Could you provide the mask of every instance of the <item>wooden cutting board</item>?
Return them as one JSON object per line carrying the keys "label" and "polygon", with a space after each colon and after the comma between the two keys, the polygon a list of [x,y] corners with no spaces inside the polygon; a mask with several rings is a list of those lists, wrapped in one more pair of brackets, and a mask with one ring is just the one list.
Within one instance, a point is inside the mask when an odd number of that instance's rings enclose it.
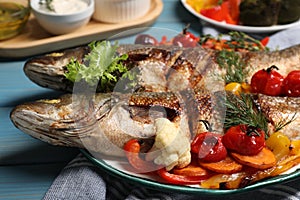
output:
{"label": "wooden cutting board", "polygon": [[13,38],[8,40],[0,41],[0,58],[20,58],[40,54],[62,49],[83,45],[95,40],[106,39],[116,34],[129,29],[133,30],[129,33],[131,34],[144,30],[137,28],[149,27],[158,17],[161,13],[163,8],[162,0],[152,0],[151,8],[147,14],[139,19],[122,23],[116,24],[107,23],[103,23],[92,20],[85,26],[71,33],[57,36],[54,36],[46,32],[38,23],[32,14],[29,20],[21,34]]}

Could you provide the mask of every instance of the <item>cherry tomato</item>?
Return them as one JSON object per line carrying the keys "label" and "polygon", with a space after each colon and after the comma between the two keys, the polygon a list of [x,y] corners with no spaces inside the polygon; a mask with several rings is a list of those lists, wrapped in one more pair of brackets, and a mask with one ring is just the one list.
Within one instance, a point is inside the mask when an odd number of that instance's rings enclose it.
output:
{"label": "cherry tomato", "polygon": [[148,34],[141,34],[137,36],[135,40],[135,44],[151,45],[158,45],[158,41],[152,36],[151,36]]}
{"label": "cherry tomato", "polygon": [[231,150],[243,155],[249,155],[249,156],[258,154],[263,148],[266,145],[265,140],[265,135],[264,131],[257,128],[245,125],[238,125],[236,126],[230,127],[225,133],[222,138],[222,141],[225,147],[229,150]]}
{"label": "cherry tomato", "polygon": [[172,40],[173,45],[183,47],[195,47],[197,46],[200,39],[200,38],[195,36],[195,35],[190,32],[187,31],[188,27],[188,25],[185,29],[184,27],[182,34],[179,34],[173,38],[173,42]]}
{"label": "cherry tomato", "polygon": [[285,78],[283,81],[283,85],[282,88],[284,95],[292,97],[299,97],[300,95],[300,70],[294,70],[296,71],[291,71]]}
{"label": "cherry tomato", "polygon": [[222,142],[222,136],[219,134],[209,132],[205,132],[197,135],[193,140],[191,144],[191,152],[196,153],[201,161],[208,162],[217,162],[226,158],[227,155],[227,151],[225,147]]}
{"label": "cherry tomato", "polygon": [[258,93],[265,94],[271,96],[277,96],[281,95],[282,91],[282,84],[284,77],[276,71],[274,71],[279,69],[276,66],[272,65],[272,66],[266,69],[264,69],[260,70],[253,75],[251,79],[251,87],[254,93]]}

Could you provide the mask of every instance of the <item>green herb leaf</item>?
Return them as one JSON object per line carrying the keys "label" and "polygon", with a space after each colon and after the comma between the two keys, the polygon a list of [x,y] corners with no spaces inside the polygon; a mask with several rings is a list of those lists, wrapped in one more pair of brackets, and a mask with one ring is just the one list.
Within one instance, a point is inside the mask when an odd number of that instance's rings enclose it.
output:
{"label": "green herb leaf", "polygon": [[236,82],[241,83],[245,82],[246,78],[248,74],[248,71],[245,63],[236,52],[232,51],[224,50],[222,50],[218,52],[216,60],[220,67],[221,67],[226,70],[226,72],[223,78],[226,84],[230,83],[231,82]]}
{"label": "green herb leaf", "polygon": [[91,86],[94,86],[100,83],[100,86],[104,88],[106,84],[110,85],[114,85],[123,74],[127,73],[127,68],[120,61],[126,60],[129,56],[126,54],[119,56],[116,55],[116,51],[118,47],[117,43],[113,45],[108,41],[103,41],[101,42],[93,42],[89,45],[91,49],[91,52],[85,56],[84,61],[82,64],[77,61],[73,59],[67,65],[67,71],[64,76],[69,80],[73,82],[78,82],[83,80]]}

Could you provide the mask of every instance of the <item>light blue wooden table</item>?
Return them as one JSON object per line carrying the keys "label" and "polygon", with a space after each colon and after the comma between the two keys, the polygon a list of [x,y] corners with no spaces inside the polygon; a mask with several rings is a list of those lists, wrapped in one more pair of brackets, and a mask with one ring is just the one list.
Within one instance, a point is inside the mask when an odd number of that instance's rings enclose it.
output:
{"label": "light blue wooden table", "polygon": [[[68,162],[78,154],[78,149],[52,146],[30,137],[14,127],[9,118],[10,112],[16,105],[27,101],[58,96],[60,93],[52,90],[39,87],[30,81],[23,73],[23,66],[26,60],[25,58],[20,60],[10,60],[0,61],[0,199],[10,200],[11,199],[28,199],[33,200],[42,198],[57,175]],[[190,31],[198,35],[201,33],[201,26],[198,19],[187,12],[181,4],[179,0],[163,0],[164,6],[163,12],[157,20],[152,26],[171,29],[180,32],[187,23],[191,23]]]}

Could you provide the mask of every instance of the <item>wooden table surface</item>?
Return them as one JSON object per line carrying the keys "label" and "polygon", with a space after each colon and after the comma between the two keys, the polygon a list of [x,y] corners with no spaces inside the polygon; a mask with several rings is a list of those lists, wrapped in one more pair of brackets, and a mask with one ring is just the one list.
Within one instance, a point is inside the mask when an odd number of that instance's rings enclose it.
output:
{"label": "wooden table surface", "polygon": [[[39,87],[33,83],[24,75],[23,70],[24,63],[28,58],[18,60],[1,58],[0,61],[0,150],[0,199],[10,200],[11,199],[42,199],[45,193],[57,175],[68,162],[78,154],[79,150],[75,148],[71,148],[52,146],[31,137],[14,127],[10,120],[9,116],[12,109],[17,105],[21,103],[33,100],[58,96],[59,92]],[[164,7],[163,11],[157,20],[152,25],[152,27],[168,28],[179,32],[187,23],[191,23],[190,31],[199,35],[201,31],[201,26],[198,19],[187,12],[179,0],[163,0]]]}

